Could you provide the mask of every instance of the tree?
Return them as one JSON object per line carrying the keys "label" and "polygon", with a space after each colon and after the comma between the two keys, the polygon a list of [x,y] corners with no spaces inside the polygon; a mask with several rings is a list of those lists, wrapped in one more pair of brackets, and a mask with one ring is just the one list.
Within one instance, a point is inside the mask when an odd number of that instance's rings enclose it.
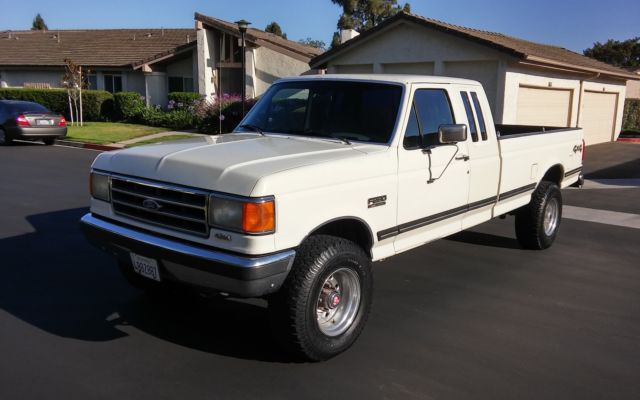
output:
{"label": "tree", "polygon": [[279,36],[285,39],[287,39],[287,37],[286,33],[283,33],[282,30],[280,26],[277,22],[274,21],[272,22],[266,26],[265,31]]}
{"label": "tree", "polygon": [[75,120],[76,125],[83,126],[83,110],[82,97],[83,75],[82,66],[75,64],[71,59],[65,59],[65,72],[62,84],[67,90],[71,121],[71,125],[74,125]]}
{"label": "tree", "polygon": [[312,39],[311,37],[307,37],[306,39],[302,39],[298,41],[301,44],[308,46],[313,47],[324,50],[326,49],[326,45],[325,41]]}
{"label": "tree", "polygon": [[34,19],[32,23],[32,27],[31,30],[35,30],[44,31],[48,30],[48,27],[39,12]]}
{"label": "tree", "polygon": [[362,33],[401,11],[410,12],[410,6],[408,2],[401,7],[396,0],[330,0],[335,4],[341,6],[343,10],[337,25],[338,29],[354,29]]}
{"label": "tree", "polygon": [[583,51],[584,55],[622,68],[636,68],[640,67],[640,37],[636,37],[628,40],[621,41],[610,39],[604,43],[597,42],[590,48]]}

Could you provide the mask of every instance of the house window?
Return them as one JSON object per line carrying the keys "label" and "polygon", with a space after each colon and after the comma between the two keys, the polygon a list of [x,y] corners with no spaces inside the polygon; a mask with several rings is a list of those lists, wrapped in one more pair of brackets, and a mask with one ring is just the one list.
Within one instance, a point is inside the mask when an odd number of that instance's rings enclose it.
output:
{"label": "house window", "polygon": [[223,49],[223,53],[221,59],[222,62],[229,63],[241,63],[241,51],[240,47],[238,43],[239,39],[234,36],[229,35],[225,35],[223,41],[224,42]]}
{"label": "house window", "polygon": [[104,89],[111,93],[123,92],[122,81],[122,75],[110,75],[104,74]]}
{"label": "house window", "polygon": [[193,79],[189,77],[188,78],[182,77],[168,77],[168,86],[169,92],[193,92]]}
{"label": "house window", "polygon": [[94,74],[90,74],[86,76],[86,81],[87,89],[96,90],[98,85],[97,84],[97,76]]}

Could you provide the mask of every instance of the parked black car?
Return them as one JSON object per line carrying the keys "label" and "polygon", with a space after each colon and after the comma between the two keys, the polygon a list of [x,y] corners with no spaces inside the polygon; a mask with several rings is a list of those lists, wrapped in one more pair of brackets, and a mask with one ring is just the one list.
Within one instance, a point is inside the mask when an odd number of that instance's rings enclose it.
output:
{"label": "parked black car", "polygon": [[62,116],[54,113],[38,103],[25,101],[4,100],[0,100],[0,145],[6,145],[11,143],[14,139],[29,140],[42,140],[45,144],[49,145],[53,144],[55,139],[66,136],[67,132],[66,119]]}

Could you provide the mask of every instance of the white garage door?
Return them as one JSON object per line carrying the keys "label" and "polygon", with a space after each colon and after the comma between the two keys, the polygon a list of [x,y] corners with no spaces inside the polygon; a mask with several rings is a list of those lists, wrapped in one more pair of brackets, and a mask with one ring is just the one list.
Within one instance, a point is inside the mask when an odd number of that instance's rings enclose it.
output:
{"label": "white garage door", "polygon": [[569,127],[571,120],[571,112],[572,90],[560,89],[540,88],[521,86],[518,93],[517,118],[517,124],[524,125],[537,125],[553,127]]}
{"label": "white garage door", "polygon": [[346,64],[344,65],[335,65],[335,69],[336,73],[341,74],[369,74],[373,73],[373,64]]}
{"label": "white garage door", "polygon": [[581,125],[584,129],[584,137],[587,145],[600,143],[612,141],[617,111],[617,107],[618,93],[597,92],[585,91],[584,93]]}

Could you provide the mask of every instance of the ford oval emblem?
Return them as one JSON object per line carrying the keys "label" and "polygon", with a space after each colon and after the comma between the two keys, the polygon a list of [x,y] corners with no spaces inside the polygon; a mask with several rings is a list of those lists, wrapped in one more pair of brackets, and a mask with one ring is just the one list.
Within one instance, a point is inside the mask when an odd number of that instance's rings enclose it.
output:
{"label": "ford oval emblem", "polygon": [[162,207],[159,203],[152,199],[146,199],[142,202],[142,206],[147,209],[152,210],[158,210]]}

